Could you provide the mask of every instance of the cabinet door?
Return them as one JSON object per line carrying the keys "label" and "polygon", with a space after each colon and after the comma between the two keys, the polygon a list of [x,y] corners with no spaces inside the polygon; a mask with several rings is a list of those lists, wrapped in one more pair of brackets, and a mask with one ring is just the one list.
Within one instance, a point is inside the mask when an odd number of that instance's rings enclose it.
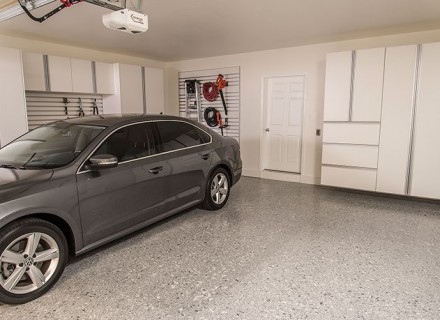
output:
{"label": "cabinet door", "polygon": [[351,93],[352,67],[352,51],[343,52],[331,53],[327,55],[326,64],[325,89],[325,96],[324,121],[349,121],[349,116]]}
{"label": "cabinet door", "polygon": [[120,64],[119,67],[120,85],[121,105],[121,109],[123,113],[143,113],[144,111],[143,95],[142,80],[142,71],[140,66],[123,64]]}
{"label": "cabinet door", "polygon": [[92,71],[92,62],[87,60],[71,59],[72,83],[72,88],[73,92],[82,93],[93,93],[94,89]]}
{"label": "cabinet door", "polygon": [[114,73],[113,64],[106,63],[100,62],[95,62],[96,85],[96,89],[97,93],[102,94],[115,94],[114,77]]}
{"label": "cabinet door", "polygon": [[146,113],[157,114],[164,112],[164,78],[162,69],[153,68],[149,68],[145,67],[145,85]]}
{"label": "cabinet door", "polygon": [[376,48],[356,51],[354,74],[354,76],[352,110],[352,121],[374,121],[379,122],[381,116],[382,98],[382,94],[384,71],[384,62],[385,48]]}
{"label": "cabinet door", "polygon": [[36,53],[22,52],[23,63],[23,67],[25,87],[26,90],[43,91],[47,90],[46,86],[46,82],[44,62],[44,55]]}
{"label": "cabinet door", "polygon": [[419,88],[415,122],[412,171],[411,176],[412,180],[410,194],[416,196],[440,199],[440,136],[439,132],[440,116],[440,43],[424,44],[422,49],[420,65]]}
{"label": "cabinet door", "polygon": [[23,73],[21,52],[17,49],[5,48],[0,47],[0,74],[5,76],[0,76],[0,147],[3,146],[27,131],[26,105],[25,101]]}
{"label": "cabinet door", "polygon": [[399,194],[406,194],[407,190],[407,182],[409,166],[409,155],[411,139],[411,126],[413,107],[414,101],[413,101],[415,81],[415,73],[417,54],[417,46],[414,45],[410,46],[387,48],[386,54],[384,82],[379,154],[377,184],[376,190],[380,192]]}
{"label": "cabinet door", "polygon": [[72,83],[72,77],[71,60],[70,58],[53,56],[48,56],[48,63],[50,86],[50,91],[55,92],[72,92],[73,88]]}

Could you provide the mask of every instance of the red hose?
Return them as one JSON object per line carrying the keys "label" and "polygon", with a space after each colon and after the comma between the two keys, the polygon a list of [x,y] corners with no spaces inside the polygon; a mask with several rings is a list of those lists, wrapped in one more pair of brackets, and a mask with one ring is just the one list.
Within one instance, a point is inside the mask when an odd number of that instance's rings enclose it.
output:
{"label": "red hose", "polygon": [[207,82],[203,84],[203,95],[205,99],[211,102],[215,101],[217,99],[219,92],[217,87],[215,83],[211,82]]}

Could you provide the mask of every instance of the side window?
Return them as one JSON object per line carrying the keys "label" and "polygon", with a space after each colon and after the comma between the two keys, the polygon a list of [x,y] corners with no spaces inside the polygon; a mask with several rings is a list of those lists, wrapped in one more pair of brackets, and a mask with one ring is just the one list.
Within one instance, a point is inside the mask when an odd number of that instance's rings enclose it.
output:
{"label": "side window", "polygon": [[154,142],[151,125],[150,123],[144,123],[142,124],[137,124],[122,128],[118,130],[108,137],[95,153],[96,154],[111,154],[117,157],[119,162],[131,160],[156,154],[158,150],[157,143]]}
{"label": "side window", "polygon": [[209,135],[204,131],[200,129],[196,128],[196,130],[200,136],[203,142],[203,143],[207,143],[211,142],[211,138],[210,135]]}
{"label": "side window", "polygon": [[183,122],[173,121],[158,121],[156,124],[161,138],[162,148],[163,152],[171,151],[194,146],[205,143],[205,142],[201,137],[194,126]]}

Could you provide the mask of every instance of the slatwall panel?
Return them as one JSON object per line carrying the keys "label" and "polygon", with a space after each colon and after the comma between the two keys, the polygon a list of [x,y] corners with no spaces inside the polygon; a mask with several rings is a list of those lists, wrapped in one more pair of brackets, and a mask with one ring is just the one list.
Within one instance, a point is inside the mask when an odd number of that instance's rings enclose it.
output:
{"label": "slatwall panel", "polygon": [[[203,83],[208,82],[215,82],[217,78],[218,74],[222,74],[227,82],[228,80],[228,86],[223,91],[228,111],[228,121],[229,127],[224,129],[224,135],[226,136],[233,137],[239,141],[240,135],[240,67],[233,67],[231,68],[223,68],[206,70],[182,72],[179,73],[179,108],[180,116],[186,117],[186,109],[185,80],[198,79],[201,83],[202,107],[202,123],[206,125],[204,120],[203,113],[206,107],[213,107],[220,111],[224,121],[225,115],[221,98],[219,93],[217,100],[212,102],[207,101],[203,96]],[[211,129],[221,134],[221,130],[217,127]]]}
{"label": "slatwall panel", "polygon": [[[65,93],[33,92],[26,91],[26,100],[28,121],[29,131],[43,124],[50,122],[79,116],[80,109],[79,106],[79,98],[81,98],[82,108],[86,116],[93,114],[93,107],[95,99],[99,114],[103,113],[103,100],[101,95],[95,95],[68,93],[70,94]],[[66,97],[70,101],[67,105],[67,116],[65,113],[65,105],[63,102],[63,97]]]}

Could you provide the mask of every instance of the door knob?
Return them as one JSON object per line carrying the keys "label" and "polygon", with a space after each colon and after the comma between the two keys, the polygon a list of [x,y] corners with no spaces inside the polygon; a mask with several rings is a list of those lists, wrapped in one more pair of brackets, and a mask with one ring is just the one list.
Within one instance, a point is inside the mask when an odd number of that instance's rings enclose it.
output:
{"label": "door knob", "polygon": [[265,131],[268,132],[271,130],[268,128],[266,128]]}

